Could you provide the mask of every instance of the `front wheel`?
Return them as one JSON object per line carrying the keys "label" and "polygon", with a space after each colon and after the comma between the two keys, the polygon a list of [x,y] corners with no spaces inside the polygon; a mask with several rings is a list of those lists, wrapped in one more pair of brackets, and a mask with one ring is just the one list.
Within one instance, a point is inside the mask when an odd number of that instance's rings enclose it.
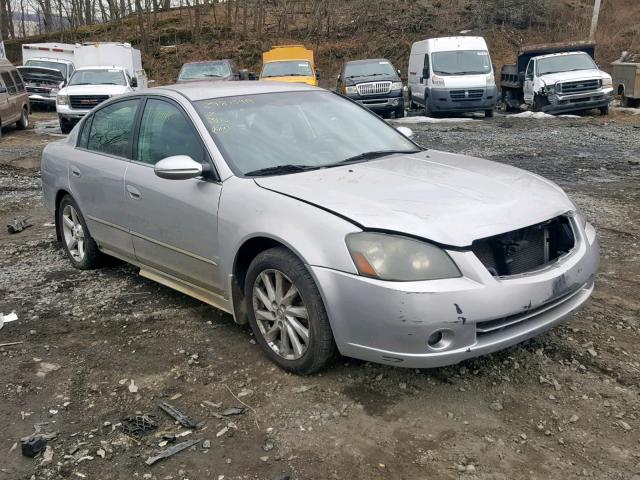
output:
{"label": "front wheel", "polygon": [[316,284],[305,265],[292,253],[284,247],[278,247],[261,252],[250,264],[245,281],[245,298],[250,324],[258,343],[271,360],[285,370],[299,374],[311,374],[325,367],[333,358],[337,351],[326,311]]}
{"label": "front wheel", "polygon": [[59,121],[61,132],[64,134],[69,134],[73,128],[73,123],[69,120],[68,119],[63,117],[59,117]]}
{"label": "front wheel", "polygon": [[607,105],[608,106],[599,107],[599,111],[601,116],[607,116],[609,113],[609,106]]}
{"label": "front wheel", "polygon": [[484,111],[484,114],[485,118],[492,118],[494,115],[494,110],[492,109],[488,109]]}

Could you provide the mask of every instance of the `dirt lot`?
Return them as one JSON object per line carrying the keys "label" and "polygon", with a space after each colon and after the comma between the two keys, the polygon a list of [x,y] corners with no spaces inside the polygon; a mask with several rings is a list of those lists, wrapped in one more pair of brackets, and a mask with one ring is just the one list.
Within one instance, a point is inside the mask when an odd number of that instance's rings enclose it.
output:
{"label": "dirt lot", "polygon": [[[244,328],[212,308],[137,276],[134,268],[119,263],[103,270],[83,272],[72,269],[55,240],[50,216],[40,204],[39,154],[46,143],[57,139],[50,114],[37,114],[36,128],[23,132],[7,130],[0,147],[0,312],[16,311],[20,318],[0,330],[0,343],[24,342],[0,348],[0,480],[74,478],[103,479],[268,479],[412,479],[640,479],[640,352],[638,348],[640,333],[640,116],[620,113],[608,118],[525,119],[501,117],[463,122],[410,125],[425,146],[477,155],[523,167],[547,176],[565,188],[598,229],[602,248],[602,265],[593,299],[571,321],[538,338],[509,350],[447,368],[418,371],[380,366],[343,358],[323,374],[305,378],[285,374],[267,361]],[[177,440],[201,439],[195,447],[149,467],[144,459],[158,451],[161,435],[183,431],[156,407],[165,400],[207,423],[204,428]],[[25,458],[14,444],[35,429],[58,434],[50,443],[52,458]],[[139,413],[155,414],[159,428],[135,441],[114,427],[125,417]],[[13,216],[32,215],[33,228],[10,236],[3,227]],[[243,415],[222,418],[224,408],[245,407]]]}

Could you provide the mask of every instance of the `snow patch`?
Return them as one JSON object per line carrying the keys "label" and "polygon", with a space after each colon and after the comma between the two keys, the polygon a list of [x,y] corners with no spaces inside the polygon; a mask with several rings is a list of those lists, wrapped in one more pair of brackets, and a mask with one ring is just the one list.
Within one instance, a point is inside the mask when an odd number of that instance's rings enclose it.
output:
{"label": "snow patch", "polygon": [[392,120],[393,123],[408,124],[433,123],[453,123],[468,122],[473,121],[473,118],[437,118],[422,116],[412,116]]}
{"label": "snow patch", "polygon": [[554,118],[583,118],[577,115],[568,115],[570,114],[562,115],[554,115],[541,112],[525,111],[517,114],[508,115],[509,118],[531,118],[535,119]]}

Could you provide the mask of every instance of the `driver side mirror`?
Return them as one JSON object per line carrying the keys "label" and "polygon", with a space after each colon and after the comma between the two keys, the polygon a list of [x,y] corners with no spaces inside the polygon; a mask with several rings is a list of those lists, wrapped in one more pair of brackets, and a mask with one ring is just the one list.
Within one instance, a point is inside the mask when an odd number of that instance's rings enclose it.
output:
{"label": "driver side mirror", "polygon": [[161,178],[171,180],[182,180],[195,178],[203,175],[203,165],[195,161],[190,157],[186,155],[177,155],[164,158],[155,164],[154,169],[154,173]]}
{"label": "driver side mirror", "polygon": [[414,136],[414,133],[412,129],[404,126],[400,126],[396,128],[401,134],[410,139]]}
{"label": "driver side mirror", "polygon": [[131,87],[135,87],[134,88],[138,86],[138,83],[136,78],[131,78],[131,83],[130,81]]}

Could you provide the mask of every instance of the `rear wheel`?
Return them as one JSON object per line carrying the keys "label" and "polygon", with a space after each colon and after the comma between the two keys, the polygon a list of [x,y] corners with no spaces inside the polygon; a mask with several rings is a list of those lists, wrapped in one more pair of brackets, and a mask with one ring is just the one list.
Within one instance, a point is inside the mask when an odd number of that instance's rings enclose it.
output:
{"label": "rear wheel", "polygon": [[485,118],[492,118],[494,115],[494,111],[493,109],[489,109],[484,111]]}
{"label": "rear wheel", "polygon": [[249,321],[258,343],[271,360],[285,370],[299,374],[311,374],[326,366],[336,354],[336,348],[325,308],[317,287],[307,268],[297,257],[284,247],[278,247],[261,252],[250,264],[245,281],[245,292]]}
{"label": "rear wheel", "polygon": [[95,268],[103,264],[104,256],[99,250],[95,241],[91,236],[78,206],[71,196],[67,195],[61,201],[58,208],[58,226],[61,236],[64,249],[73,266],[78,269],[85,270]]}
{"label": "rear wheel", "polygon": [[16,122],[16,125],[18,129],[22,130],[28,128],[29,124],[28,112],[27,107],[24,107],[22,111],[20,119]]}

